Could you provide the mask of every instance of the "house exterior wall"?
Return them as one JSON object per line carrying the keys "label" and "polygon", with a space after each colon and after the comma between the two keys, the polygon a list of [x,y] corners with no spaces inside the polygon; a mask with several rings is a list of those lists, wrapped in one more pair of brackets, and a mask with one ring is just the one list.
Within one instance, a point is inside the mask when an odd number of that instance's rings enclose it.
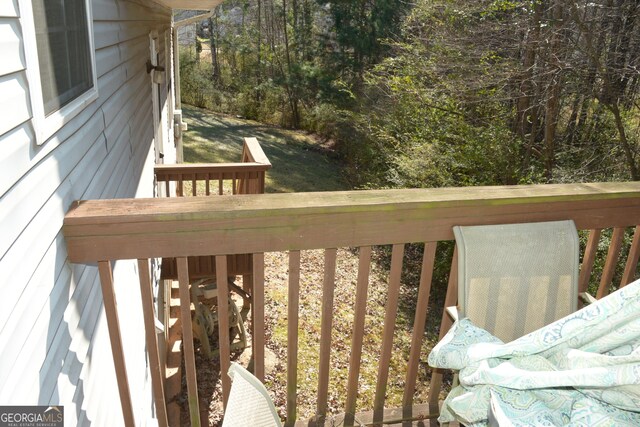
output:
{"label": "house exterior wall", "polygon": [[[166,80],[159,86],[160,122],[165,140],[165,160],[174,159],[170,65],[169,61],[171,11],[151,1],[117,0],[92,0],[92,6],[98,97],[43,144],[36,144],[27,74],[20,6],[22,0],[3,0],[0,4],[0,125],[0,313],[0,405],[65,405],[65,425],[119,426],[123,423],[99,280],[96,266],[69,264],[61,230],[64,216],[75,199],[153,197],[154,136],[150,77],[145,66],[149,53],[149,33],[154,30],[158,33],[160,64],[167,68]],[[115,264],[114,275],[129,380],[137,424],[146,425],[153,416],[150,380],[145,353],[145,343],[136,264],[132,261]]]}

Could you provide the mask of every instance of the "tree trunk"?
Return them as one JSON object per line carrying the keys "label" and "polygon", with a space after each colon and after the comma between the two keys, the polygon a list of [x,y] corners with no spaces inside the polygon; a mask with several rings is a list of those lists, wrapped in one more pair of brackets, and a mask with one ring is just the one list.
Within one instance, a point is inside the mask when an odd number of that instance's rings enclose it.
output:
{"label": "tree trunk", "polygon": [[[220,82],[220,67],[218,57],[218,44],[217,39],[218,35],[217,31],[218,25],[217,13],[216,11],[215,18],[209,18],[210,38],[210,44],[212,67],[212,80],[216,82]],[[215,27],[216,31],[214,32]]]}
{"label": "tree trunk", "polygon": [[282,0],[283,12],[283,28],[285,53],[287,64],[286,88],[292,117],[292,128],[299,128],[299,118],[297,97],[294,88],[291,87],[292,77],[292,70],[290,49],[287,25],[287,0]]}
{"label": "tree trunk", "polygon": [[261,101],[261,92],[260,88],[262,81],[262,60],[261,55],[262,33],[262,25],[261,21],[262,11],[262,4],[261,0],[257,0],[257,54],[256,77],[256,85],[258,89],[255,92],[255,97],[256,101],[259,105]]}
{"label": "tree trunk", "polygon": [[629,170],[631,176],[634,181],[640,180],[640,176],[638,172],[637,166],[628,140],[618,105],[616,104],[608,104],[607,106],[614,116],[615,121],[619,136],[619,139],[623,149]]}
{"label": "tree trunk", "polygon": [[559,60],[562,38],[561,32],[562,30],[561,26],[563,11],[560,0],[556,0],[553,6],[552,13],[552,30],[550,46],[548,55],[549,61],[551,80],[548,87],[545,116],[544,143],[545,175],[548,180],[553,179],[553,169],[555,165],[555,139],[559,114],[560,98],[562,83],[561,65]]}
{"label": "tree trunk", "polygon": [[526,38],[523,62],[523,72],[516,105],[517,110],[516,117],[515,130],[516,134],[522,138],[526,135],[529,127],[528,122],[528,117],[533,97],[532,93],[533,89],[532,75],[535,64],[535,60],[540,38],[540,24],[543,8],[543,0],[536,3],[530,26],[529,33]]}

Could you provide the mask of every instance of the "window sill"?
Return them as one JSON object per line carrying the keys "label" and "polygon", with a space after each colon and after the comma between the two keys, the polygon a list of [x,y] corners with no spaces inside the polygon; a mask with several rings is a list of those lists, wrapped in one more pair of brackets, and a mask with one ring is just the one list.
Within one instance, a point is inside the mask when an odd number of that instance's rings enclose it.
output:
{"label": "window sill", "polygon": [[65,106],[46,117],[40,116],[34,114],[32,120],[36,135],[36,145],[42,145],[66,124],[86,108],[98,98],[98,89],[94,86],[93,88],[81,95]]}

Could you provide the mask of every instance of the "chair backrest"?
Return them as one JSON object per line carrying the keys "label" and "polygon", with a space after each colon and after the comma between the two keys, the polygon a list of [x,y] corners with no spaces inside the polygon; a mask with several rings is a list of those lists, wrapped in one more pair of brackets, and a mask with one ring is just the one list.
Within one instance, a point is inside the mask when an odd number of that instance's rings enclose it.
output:
{"label": "chair backrest", "polygon": [[579,246],[577,232],[573,221],[556,221],[552,222],[482,226],[457,226],[453,229],[458,250],[458,309],[461,317],[467,317],[476,325],[485,329],[505,342],[509,342],[571,313],[577,309],[578,289],[578,266]]}
{"label": "chair backrest", "polygon": [[236,363],[232,363],[228,373],[233,382],[227,403],[222,427],[243,427],[247,426],[266,427],[281,427],[282,425],[274,405],[265,387],[259,380],[243,367]]}

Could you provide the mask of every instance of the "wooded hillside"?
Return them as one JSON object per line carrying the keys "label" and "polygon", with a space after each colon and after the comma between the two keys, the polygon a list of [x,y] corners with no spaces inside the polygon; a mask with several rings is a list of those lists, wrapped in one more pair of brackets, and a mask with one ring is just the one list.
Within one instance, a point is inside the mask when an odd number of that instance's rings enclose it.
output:
{"label": "wooded hillside", "polygon": [[332,140],[345,162],[353,185],[364,187],[418,187],[639,179],[640,107],[640,3],[634,0],[608,0],[565,2],[558,0],[516,1],[499,0],[449,1],[348,0],[332,1],[296,0],[233,0],[220,5],[205,31],[204,52],[210,49],[210,56],[185,51],[182,58],[183,102],[293,128],[307,129]]}

